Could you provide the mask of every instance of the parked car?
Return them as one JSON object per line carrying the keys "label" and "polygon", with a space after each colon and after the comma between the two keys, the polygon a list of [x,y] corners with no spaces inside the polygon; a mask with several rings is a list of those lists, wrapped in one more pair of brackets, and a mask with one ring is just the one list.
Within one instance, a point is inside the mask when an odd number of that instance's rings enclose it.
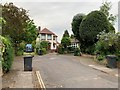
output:
{"label": "parked car", "polygon": [[26,52],[34,52],[34,50],[32,46],[32,44],[26,44],[25,51]]}

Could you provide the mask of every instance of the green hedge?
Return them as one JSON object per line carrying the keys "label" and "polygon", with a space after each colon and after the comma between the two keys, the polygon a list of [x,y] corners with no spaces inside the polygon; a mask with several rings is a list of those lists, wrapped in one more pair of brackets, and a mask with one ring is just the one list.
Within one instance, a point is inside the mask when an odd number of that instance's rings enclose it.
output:
{"label": "green hedge", "polygon": [[2,62],[2,68],[4,73],[9,71],[12,65],[12,64],[14,57],[14,52],[11,42],[8,38],[0,36],[0,40],[1,40],[3,44],[2,51],[2,59],[3,57]]}

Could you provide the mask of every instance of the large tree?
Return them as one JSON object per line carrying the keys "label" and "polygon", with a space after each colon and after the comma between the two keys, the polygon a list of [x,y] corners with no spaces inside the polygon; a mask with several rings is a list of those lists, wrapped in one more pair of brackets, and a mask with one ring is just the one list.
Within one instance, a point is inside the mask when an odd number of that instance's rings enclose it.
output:
{"label": "large tree", "polygon": [[93,11],[86,16],[86,17],[81,23],[79,30],[80,34],[79,32],[80,37],[80,41],[82,46],[87,47],[92,45],[97,42],[97,33],[98,35],[101,31],[105,30],[105,32],[109,32],[109,26],[107,18],[104,13],[103,13],[99,11]]}
{"label": "large tree", "polygon": [[68,45],[69,46],[71,43],[70,38],[68,37],[63,37],[61,41],[62,46],[66,49]]}
{"label": "large tree", "polygon": [[116,21],[116,16],[112,14],[110,14],[110,9],[111,11],[112,6],[111,2],[106,2],[108,1],[104,2],[103,1],[101,8],[100,6],[100,11],[104,13],[109,21],[113,24],[114,24],[115,19]]}
{"label": "large tree", "polygon": [[25,33],[25,29],[27,25],[27,21],[28,21],[30,20],[27,14],[27,11],[25,9],[16,7],[13,3],[9,3],[9,5],[7,2],[6,4],[2,6],[2,17],[5,19],[6,23],[7,24],[3,24],[2,27],[2,33],[4,36],[9,35],[12,39],[15,46],[20,43],[21,43],[25,34],[23,33]]}
{"label": "large tree", "polygon": [[35,26],[33,22],[33,21],[30,20],[28,13],[25,9],[21,8],[19,8],[12,3],[7,3],[3,5],[2,8],[2,15],[3,19],[7,22],[4,24],[3,22],[2,27],[2,35],[5,36],[7,35],[8,36],[12,39],[13,44],[15,48],[15,51],[18,51],[18,48],[21,42],[23,41],[27,42],[31,42],[31,40],[34,40],[36,36],[35,33]]}
{"label": "large tree", "polygon": [[27,21],[27,25],[24,35],[25,33],[23,40],[27,43],[31,43],[36,40],[37,34],[36,29],[37,31],[37,29],[33,21],[31,19],[28,23]]}
{"label": "large tree", "polygon": [[68,30],[65,30],[63,36],[64,37],[69,37],[69,33]]}
{"label": "large tree", "polygon": [[80,36],[79,35],[79,27],[82,21],[85,16],[84,14],[80,13],[81,14],[76,14],[73,18],[71,25],[72,25],[72,30],[75,37],[75,38],[79,40]]}
{"label": "large tree", "polygon": [[107,1],[101,4],[103,5],[101,6],[99,11],[103,12],[106,16],[108,21],[109,21],[109,25],[110,29],[109,31],[111,32],[115,32],[115,30],[114,26],[113,26],[116,19],[116,15],[111,14],[110,11],[112,7],[112,6],[111,2],[107,2]]}

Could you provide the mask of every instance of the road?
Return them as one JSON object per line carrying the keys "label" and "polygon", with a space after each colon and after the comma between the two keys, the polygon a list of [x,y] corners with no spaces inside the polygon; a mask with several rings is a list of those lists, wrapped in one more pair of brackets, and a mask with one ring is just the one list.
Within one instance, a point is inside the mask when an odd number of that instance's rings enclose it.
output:
{"label": "road", "polygon": [[47,89],[48,88],[118,88],[118,78],[114,76],[106,74],[97,70],[95,70],[88,66],[84,65],[79,62],[82,60],[84,60],[84,58],[77,58],[74,56],[67,55],[63,55],[47,54],[48,55],[39,56],[35,56],[33,60],[33,67],[35,70],[39,70],[41,74],[43,81]]}

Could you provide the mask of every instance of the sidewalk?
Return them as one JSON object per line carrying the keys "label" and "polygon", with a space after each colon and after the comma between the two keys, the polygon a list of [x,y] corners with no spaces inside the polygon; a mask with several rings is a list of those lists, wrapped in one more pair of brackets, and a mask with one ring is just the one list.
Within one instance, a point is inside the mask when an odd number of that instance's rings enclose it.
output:
{"label": "sidewalk", "polygon": [[28,72],[18,71],[11,71],[9,74],[8,76],[8,74],[3,77],[3,84],[2,88],[33,88],[34,86],[32,82],[32,72]]}
{"label": "sidewalk", "polygon": [[34,88],[33,80],[33,76],[34,72],[32,71],[24,71],[24,67],[23,58],[22,57],[18,57],[16,58],[15,58],[12,68],[10,72],[4,75],[3,74],[2,83],[2,88]]}
{"label": "sidewalk", "polygon": [[[118,72],[119,74],[118,69],[119,68],[111,68],[113,69],[109,68],[105,67],[107,66],[101,65],[93,60],[93,57],[87,56],[81,56],[80,59],[81,57],[80,62],[81,64],[86,65],[92,68],[100,71],[114,76],[118,77]],[[79,59],[79,57],[76,58]],[[81,59],[84,58],[83,60]],[[89,59],[88,60],[88,58],[89,58]]]}

